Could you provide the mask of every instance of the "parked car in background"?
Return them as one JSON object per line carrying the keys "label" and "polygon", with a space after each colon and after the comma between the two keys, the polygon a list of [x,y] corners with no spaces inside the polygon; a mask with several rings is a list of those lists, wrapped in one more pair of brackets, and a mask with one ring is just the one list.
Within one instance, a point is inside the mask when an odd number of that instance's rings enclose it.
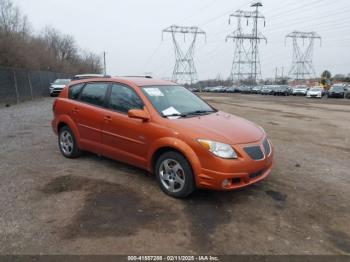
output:
{"label": "parked car in background", "polygon": [[274,90],[272,86],[264,86],[261,90],[261,95],[269,95],[273,94]]}
{"label": "parked car in background", "polygon": [[249,86],[241,86],[240,89],[241,93],[244,94],[250,94],[251,92],[251,87]]}
{"label": "parked car in background", "polygon": [[345,89],[345,98],[346,98],[350,99],[350,86],[346,86]]}
{"label": "parked car in background", "polygon": [[202,87],[202,92],[210,92],[210,87],[204,87],[203,89]]}
{"label": "parked car in background", "polygon": [[342,86],[335,85],[331,87],[327,94],[327,97],[330,98],[344,98],[345,96],[346,91],[344,87]]}
{"label": "parked car in background", "polygon": [[242,86],[237,86],[235,89],[235,93],[241,93],[242,89]]}
{"label": "parked car in background", "polygon": [[235,93],[236,91],[236,87],[228,87],[226,90],[227,93]]}
{"label": "parked car in background", "polygon": [[312,87],[314,88],[310,88],[307,92],[307,93],[306,97],[309,98],[321,98],[323,97],[325,92],[323,88],[321,87]]}
{"label": "parked car in background", "polygon": [[288,86],[278,86],[274,89],[273,94],[276,96],[288,96],[290,95],[289,91],[290,92],[288,88]]}
{"label": "parked car in background", "polygon": [[222,86],[216,86],[217,87],[213,87],[211,90],[211,92],[218,93],[223,93],[224,91],[224,87]]}
{"label": "parked car in background", "polygon": [[252,86],[251,93],[254,94],[260,94],[262,89],[262,86],[254,86],[253,88]]}
{"label": "parked car in background", "polygon": [[49,88],[50,90],[50,95],[51,97],[58,96],[62,90],[63,90],[65,86],[71,82],[71,79],[58,79],[51,83],[51,84]]}
{"label": "parked car in background", "polygon": [[298,86],[294,87],[292,94],[294,96],[306,96],[308,91],[308,88],[305,86]]}
{"label": "parked car in background", "polygon": [[195,87],[192,87],[188,88],[189,91],[194,92],[199,92],[200,91],[199,88]]}
{"label": "parked car in background", "polygon": [[240,117],[217,110],[185,88],[168,81],[152,79],[123,77],[104,79],[98,78],[73,82],[63,90],[53,105],[54,118],[52,122],[53,131],[58,135],[58,147],[65,158],[77,158],[82,151],[87,151],[139,167],[155,175],[161,189],[168,195],[178,198],[186,197],[197,188],[201,188],[226,191],[237,189],[251,185],[266,178],[271,172],[273,161],[273,147],[262,127]]}

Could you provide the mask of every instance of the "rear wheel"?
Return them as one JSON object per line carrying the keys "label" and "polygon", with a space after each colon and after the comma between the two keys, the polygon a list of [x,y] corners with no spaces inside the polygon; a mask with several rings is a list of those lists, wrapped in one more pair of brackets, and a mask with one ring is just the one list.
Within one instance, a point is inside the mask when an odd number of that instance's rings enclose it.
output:
{"label": "rear wheel", "polygon": [[58,142],[60,150],[64,157],[69,158],[76,158],[80,156],[81,152],[77,145],[76,140],[73,133],[69,127],[67,126],[63,126],[59,131]]}
{"label": "rear wheel", "polygon": [[185,198],[193,192],[195,188],[194,178],[192,169],[189,163],[184,156],[179,153],[170,151],[172,152],[167,152],[161,155],[158,160],[155,169],[156,176],[159,184],[163,192],[170,196],[177,198]]}

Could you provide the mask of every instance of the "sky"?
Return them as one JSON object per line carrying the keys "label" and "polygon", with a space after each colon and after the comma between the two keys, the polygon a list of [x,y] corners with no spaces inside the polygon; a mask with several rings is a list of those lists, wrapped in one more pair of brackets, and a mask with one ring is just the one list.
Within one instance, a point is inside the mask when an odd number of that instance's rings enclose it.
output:
{"label": "sky", "polygon": [[[107,73],[111,75],[141,75],[152,73],[153,77],[166,78],[171,77],[175,61],[174,50],[171,35],[165,35],[162,41],[162,30],[174,24],[184,26],[198,26],[207,33],[207,40],[199,36],[197,40],[194,59],[199,80],[218,77],[227,78],[230,74],[233,59],[234,47],[233,42],[225,42],[226,36],[236,29],[237,24],[234,19],[229,26],[228,20],[229,15],[239,9],[251,11],[251,0],[111,0],[14,0],[14,2],[28,17],[34,30],[38,32],[48,25],[56,28],[62,32],[73,35],[81,48],[95,52],[102,57],[103,51],[107,51]],[[350,73],[350,0],[261,0],[264,6],[259,10],[266,18],[266,26],[260,22],[259,29],[268,39],[267,44],[261,42],[259,48],[262,72],[262,78],[274,77],[277,67],[279,76],[284,66],[284,74],[287,74],[292,64],[292,55],[293,48],[291,40],[285,41],[285,36],[292,31],[316,31],[322,38],[322,44],[315,42],[313,61],[317,76],[326,69],[330,70],[333,74],[339,73],[346,74]],[[182,38],[179,42],[186,47],[189,41],[184,42]],[[247,30],[245,22],[243,22],[243,29]]]}

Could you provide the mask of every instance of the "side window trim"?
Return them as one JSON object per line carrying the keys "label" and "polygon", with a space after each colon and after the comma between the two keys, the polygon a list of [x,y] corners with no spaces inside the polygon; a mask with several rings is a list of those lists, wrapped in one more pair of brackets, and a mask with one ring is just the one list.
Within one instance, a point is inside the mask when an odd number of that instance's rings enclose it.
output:
{"label": "side window trim", "polygon": [[127,88],[133,92],[139,99],[141,101],[143,109],[145,106],[145,104],[141,97],[137,94],[133,88],[126,84],[117,82],[112,82],[110,85],[108,90],[107,93],[108,94],[106,108],[111,111],[119,113],[124,115],[128,115],[128,113],[126,112],[120,111],[113,108],[112,108],[111,104],[111,100],[112,90],[113,85],[118,85],[123,86]]}
{"label": "side window trim", "polygon": [[[110,90],[113,83],[111,82],[85,82],[84,85],[81,90],[78,97],[77,97],[76,101],[80,102],[81,103],[86,104],[97,107],[106,109],[107,107],[108,109],[108,103],[107,105],[109,90]],[[94,104],[89,103],[81,100],[81,95],[83,92],[85,88],[88,84],[105,84],[109,85],[107,87],[103,101],[103,105],[101,106]]]}

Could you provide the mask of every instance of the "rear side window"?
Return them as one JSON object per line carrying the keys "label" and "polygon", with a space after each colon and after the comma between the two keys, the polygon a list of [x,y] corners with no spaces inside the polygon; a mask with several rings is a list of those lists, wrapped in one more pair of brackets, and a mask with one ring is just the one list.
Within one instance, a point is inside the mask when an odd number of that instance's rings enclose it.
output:
{"label": "rear side window", "polygon": [[117,84],[113,84],[111,89],[111,93],[109,105],[111,109],[124,113],[126,113],[130,110],[135,109],[143,109],[143,103],[142,101],[136,93],[131,89],[125,86]]}
{"label": "rear side window", "polygon": [[105,102],[105,97],[109,84],[107,83],[89,83],[87,84],[86,84],[81,93],[80,97],[80,101],[99,106],[104,106]]}
{"label": "rear side window", "polygon": [[69,99],[77,100],[84,84],[79,84],[69,87],[69,93],[68,95]]}

